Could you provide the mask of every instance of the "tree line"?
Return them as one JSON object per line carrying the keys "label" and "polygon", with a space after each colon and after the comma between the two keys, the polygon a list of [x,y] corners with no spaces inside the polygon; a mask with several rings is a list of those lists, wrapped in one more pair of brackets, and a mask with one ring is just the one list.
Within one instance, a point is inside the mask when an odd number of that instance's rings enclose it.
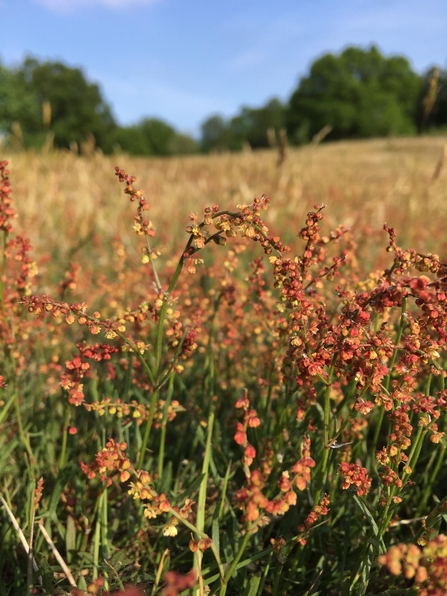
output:
{"label": "tree line", "polygon": [[302,78],[286,103],[274,98],[259,108],[244,106],[234,117],[226,119],[218,114],[208,117],[201,126],[201,138],[197,140],[158,118],[144,118],[130,126],[119,126],[98,85],[87,80],[82,69],[70,67],[60,62],[40,61],[29,56],[16,68],[8,68],[0,63],[0,133],[3,144],[19,142],[22,146],[40,148],[50,139],[54,147],[75,149],[91,141],[105,153],[120,151],[140,156],[185,154],[227,150],[236,151],[248,146],[255,149],[274,145],[279,135],[287,134],[288,142],[295,145],[308,143],[324,130],[330,140],[409,135],[447,127],[447,71],[433,67],[422,75],[415,72],[407,59],[401,56],[385,57],[374,45],[367,49],[349,47],[337,55],[328,53],[314,61],[307,75]]}

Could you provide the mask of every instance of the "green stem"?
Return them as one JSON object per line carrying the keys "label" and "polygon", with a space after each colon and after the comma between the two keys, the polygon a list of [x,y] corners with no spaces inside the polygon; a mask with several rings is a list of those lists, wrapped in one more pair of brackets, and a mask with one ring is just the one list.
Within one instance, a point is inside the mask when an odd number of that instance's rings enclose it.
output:
{"label": "green stem", "polygon": [[219,596],[225,596],[228,586],[228,582],[232,577],[235,570],[242,556],[245,551],[251,536],[249,528],[246,528],[246,532],[241,543],[237,553],[226,573],[224,578],[220,589]]}
{"label": "green stem", "polygon": [[[204,532],[205,524],[205,517],[206,501],[208,482],[209,469],[211,456],[212,439],[214,420],[214,412],[212,412],[208,419],[207,438],[206,442],[204,458],[202,466],[202,480],[200,486],[197,506],[196,525],[199,532]],[[197,556],[194,560],[194,568],[196,573],[200,571],[203,554],[201,551],[197,551]]]}
{"label": "green stem", "polygon": [[147,252],[149,260],[154,276],[156,286],[158,291],[162,291],[162,287],[160,281],[154,262],[154,260],[152,256],[152,250],[151,245],[149,239],[150,238],[146,235],[145,237]]}
{"label": "green stem", "polygon": [[186,519],[183,518],[176,510],[171,508],[170,513],[180,521],[184,525],[201,538],[207,539],[211,540],[210,548],[213,553],[218,566],[220,575],[223,580],[224,577],[224,568],[221,561],[219,552],[217,550],[215,544],[205,532],[201,531],[195,526]]}
{"label": "green stem", "polygon": [[102,499],[102,494],[99,498],[99,510],[97,514],[97,517],[95,529],[93,545],[93,580],[97,579],[99,574],[99,556],[100,548],[101,526],[101,512],[100,514]]}
{"label": "green stem", "polygon": [[[396,336],[396,347],[393,352],[389,365],[389,371],[384,382],[384,387],[388,392],[391,380],[391,376],[397,357],[399,351],[399,347],[406,321],[405,315],[407,308],[407,299],[403,297],[402,304],[402,310],[399,325]],[[379,417],[376,424],[371,451],[374,457],[377,447],[378,441],[384,417],[385,410],[383,404],[380,408]]]}
{"label": "green stem", "polygon": [[156,385],[155,378],[151,369],[149,365],[143,356],[135,345],[122,333],[118,331],[114,331],[122,340],[127,346],[131,348],[133,352],[136,355],[148,376],[149,380],[154,387]]}
{"label": "green stem", "polygon": [[145,430],[139,456],[138,463],[138,469],[142,469],[149,440],[152,426],[155,414],[155,410],[158,397],[158,391],[153,391],[151,397],[149,415],[148,419],[146,422]]}
{"label": "green stem", "polygon": [[34,457],[29,440],[29,436],[25,434],[23,426],[18,391],[16,387],[14,387],[15,405],[16,416],[17,420],[17,424],[20,438],[27,454],[28,454],[28,465],[30,473],[30,477],[33,478],[35,477],[34,470]]}
{"label": "green stem", "polygon": [[167,423],[168,413],[173,393],[174,385],[174,375],[172,375],[169,380],[166,401],[164,407],[163,418],[161,426],[161,431],[159,451],[158,464],[158,477],[161,481],[163,474],[163,469],[165,450]]}
{"label": "green stem", "polygon": [[[393,499],[397,494],[399,489],[397,487],[393,486],[390,491],[385,508],[383,512],[381,522],[379,526],[379,533],[378,538],[381,539],[386,531],[394,513]],[[412,443],[412,447],[408,459],[408,466],[413,470],[417,463],[427,431],[427,429],[419,425],[415,440]],[[403,488],[411,475],[411,473],[404,473],[402,477]]]}
{"label": "green stem", "polygon": [[323,430],[323,455],[321,467],[318,478],[316,494],[319,501],[322,498],[325,481],[327,473],[330,451],[329,440],[330,442],[330,417],[331,409],[330,396],[334,370],[335,366],[335,356],[334,354],[329,371],[328,378],[324,395],[324,407]]}
{"label": "green stem", "polygon": [[61,451],[59,459],[59,471],[65,466],[66,462],[66,452],[68,433],[68,429],[70,417],[70,406],[68,403],[66,406],[65,418],[62,436],[62,444]]}
{"label": "green stem", "polygon": [[421,526],[414,540],[417,544],[418,541],[437,521],[441,516],[445,516],[446,507],[447,499],[446,495],[425,518],[425,524]]}
{"label": "green stem", "polygon": [[160,314],[158,324],[156,344],[156,352],[155,356],[156,360],[157,382],[160,380],[161,372],[162,345],[163,339],[164,321],[168,304],[168,298],[175,287],[179,278],[185,260],[184,256],[192,244],[193,238],[191,235],[179,260],[175,271],[165,295],[162,306],[160,310]]}
{"label": "green stem", "polygon": [[425,487],[425,489],[417,510],[416,517],[420,517],[423,513],[425,507],[432,492],[435,481],[437,479],[439,472],[441,468],[445,463],[445,459],[446,447],[442,446],[437,454],[435,450],[433,453],[433,458],[436,458],[436,463],[430,475],[430,477]]}
{"label": "green stem", "polygon": [[[108,493],[106,487],[102,496],[102,501],[100,509],[100,515],[101,523],[100,521],[101,533],[101,542],[103,559],[107,559],[109,555],[108,526],[109,528],[108,519]],[[105,588],[108,589],[108,585],[107,576],[104,569],[105,581]]]}
{"label": "green stem", "polygon": [[[432,458],[436,458],[436,463],[431,473],[428,481],[425,486],[424,492],[421,500],[419,504],[416,516],[417,517],[421,516],[426,505],[429,497],[432,493],[432,489],[436,479],[438,476],[439,471],[444,464],[445,458],[446,446],[442,443],[438,453],[436,455],[436,451],[433,451]],[[445,418],[443,428],[444,434],[447,430],[447,418]],[[444,391],[444,380],[441,376],[441,390]]]}

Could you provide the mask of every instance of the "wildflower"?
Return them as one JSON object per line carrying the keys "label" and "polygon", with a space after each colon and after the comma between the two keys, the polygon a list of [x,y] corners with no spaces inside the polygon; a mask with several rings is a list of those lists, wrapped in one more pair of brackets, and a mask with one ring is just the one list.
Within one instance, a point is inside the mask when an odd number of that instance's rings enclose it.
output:
{"label": "wildflower", "polygon": [[358,496],[363,496],[367,494],[371,487],[372,480],[368,475],[366,468],[361,467],[359,464],[350,464],[346,462],[340,463],[339,472],[343,479],[342,486],[344,490],[348,489],[352,484]]}

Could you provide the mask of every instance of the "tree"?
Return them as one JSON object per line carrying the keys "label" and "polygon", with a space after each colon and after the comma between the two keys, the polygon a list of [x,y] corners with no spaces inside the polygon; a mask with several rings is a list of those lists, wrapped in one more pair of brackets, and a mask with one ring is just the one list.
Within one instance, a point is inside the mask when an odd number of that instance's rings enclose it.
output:
{"label": "tree", "polygon": [[147,144],[149,155],[170,155],[171,151],[171,144],[176,134],[176,132],[174,128],[160,119],[152,118],[145,118],[138,125]]}
{"label": "tree", "polygon": [[[51,106],[51,128],[54,134],[54,142],[57,147],[69,147],[71,142],[82,143],[91,133],[95,138],[96,144],[106,151],[111,151],[112,132],[117,127],[110,108],[104,100],[98,85],[87,81],[82,70],[78,68],[71,68],[60,62],[46,62],[40,63],[36,59],[28,57],[17,71],[18,78],[28,94],[33,95],[41,106],[46,102]],[[43,121],[39,121],[39,129],[44,129]]]}
{"label": "tree", "polygon": [[198,145],[191,136],[185,134],[177,133],[173,127],[159,119],[144,119],[137,124],[126,127],[119,127],[115,132],[114,139],[115,143],[123,152],[133,155],[144,156],[190,154],[198,152]]}
{"label": "tree", "polygon": [[422,83],[421,77],[413,71],[407,59],[399,56],[385,58],[374,45],[368,50],[352,47],[347,48],[338,56],[326,54],[312,64],[309,75],[301,79],[297,88],[290,98],[287,116],[287,126],[290,139],[298,143],[308,141],[326,125],[333,126],[330,138],[348,138],[411,134],[416,132],[417,109]]}
{"label": "tree", "polygon": [[216,114],[211,116],[201,124],[201,146],[204,151],[218,151],[235,149],[238,146],[234,146],[235,141],[234,134],[228,124],[221,115]]}
{"label": "tree", "polygon": [[214,115],[208,118],[202,125],[202,147],[205,151],[216,150],[241,150],[246,142],[253,148],[263,148],[269,146],[268,137],[268,130],[272,129],[277,133],[285,124],[286,111],[282,103],[274,97],[266,105],[259,108],[242,107],[241,112],[226,122],[221,115]]}
{"label": "tree", "polygon": [[7,136],[11,131],[11,127],[14,122],[19,123],[22,130],[36,132],[40,126],[39,119],[41,122],[41,108],[34,94],[28,91],[16,72],[7,68],[0,64],[0,133]]}
{"label": "tree", "polygon": [[137,125],[131,125],[133,126],[122,127],[118,127],[115,132],[113,137],[114,141],[113,144],[115,150],[119,150],[130,155],[145,156],[152,155],[150,146],[149,146],[146,138],[141,128]]}
{"label": "tree", "polygon": [[238,124],[244,131],[244,140],[253,148],[264,148],[269,146],[268,133],[269,128],[277,133],[285,126],[285,118],[286,114],[284,106],[277,98],[273,98],[264,106],[256,109],[243,107],[240,116],[232,120],[233,126],[239,118]]}

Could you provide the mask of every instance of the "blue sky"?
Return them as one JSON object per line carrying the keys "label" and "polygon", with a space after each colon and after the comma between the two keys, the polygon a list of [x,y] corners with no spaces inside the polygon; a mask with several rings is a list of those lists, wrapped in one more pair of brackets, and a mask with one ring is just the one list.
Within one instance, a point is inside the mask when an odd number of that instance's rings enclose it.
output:
{"label": "blue sky", "polygon": [[434,63],[447,68],[447,0],[359,0],[41,0],[0,0],[2,22],[0,56],[3,63],[10,66],[21,61],[27,52],[40,59],[61,60],[70,65],[82,67],[88,79],[99,83],[119,122],[127,125],[145,116],[161,117],[182,131],[197,134],[201,123],[210,114],[235,115],[242,105],[260,106],[273,96],[286,100],[316,57],[328,51],[337,53],[347,45],[367,46],[375,42],[385,54],[402,54],[408,57],[416,70],[421,72]]}

